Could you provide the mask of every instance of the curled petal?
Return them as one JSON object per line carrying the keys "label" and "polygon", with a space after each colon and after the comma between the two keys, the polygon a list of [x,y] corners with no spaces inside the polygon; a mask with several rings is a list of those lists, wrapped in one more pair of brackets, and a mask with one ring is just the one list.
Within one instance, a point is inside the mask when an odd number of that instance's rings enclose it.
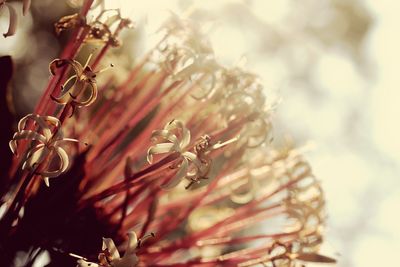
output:
{"label": "curled petal", "polygon": [[50,116],[40,116],[36,114],[28,114],[19,121],[18,126],[18,131],[22,131],[25,128],[26,122],[30,119],[37,123],[39,125],[40,129],[43,133],[43,134],[46,138],[48,140],[52,137],[51,130],[49,126],[49,124],[54,126],[57,128],[59,128],[61,124],[57,118]]}
{"label": "curled petal", "polygon": [[51,116],[40,116],[44,119],[43,120],[57,128],[60,128],[61,127],[61,123],[58,118]]}
{"label": "curled petal", "polygon": [[[212,91],[213,92],[216,85],[216,77],[214,73],[204,73],[204,76],[198,82],[200,87],[204,92],[200,95],[191,95],[194,99],[199,100],[205,99],[206,98],[211,95]],[[211,81],[209,86],[204,86],[204,82],[202,80],[208,77],[209,77],[210,77]],[[206,88],[207,87],[209,88]]]}
{"label": "curled petal", "polygon": [[136,233],[133,231],[129,232],[128,233],[128,241],[127,248],[125,254],[126,255],[135,254],[137,246],[138,246],[138,239]]}
{"label": "curled petal", "polygon": [[166,153],[173,152],[175,151],[175,147],[174,144],[170,143],[160,143],[162,144],[157,144],[149,148],[147,152],[147,161],[151,164],[153,160],[153,155],[157,154],[161,154]]}
{"label": "curled petal", "polygon": [[[71,102],[77,103],[79,102],[74,100],[78,97],[78,95],[82,92],[86,85],[86,82],[81,80],[79,80],[77,79],[73,85],[69,88],[59,97],[50,96],[52,100],[58,103],[63,105],[67,104]],[[66,85],[66,84],[67,83],[63,84]]]}
{"label": "curled petal", "polygon": [[243,134],[247,135],[247,146],[250,148],[255,148],[263,144],[269,138],[271,138],[272,125],[271,124],[266,122],[266,121],[262,116],[258,116],[254,122],[249,122],[249,125],[245,129],[246,132]]}
{"label": "curled petal", "polygon": [[183,158],[182,162],[178,170],[178,171],[172,179],[165,184],[161,185],[161,188],[166,189],[170,189],[178,185],[182,179],[186,176],[189,167],[189,163],[187,159],[185,158]]}
{"label": "curled petal", "polygon": [[20,140],[25,139],[38,141],[44,143],[47,141],[45,137],[45,136],[42,135],[36,132],[31,131],[27,130],[22,130],[24,131],[17,132],[14,134],[13,139],[9,143],[10,148],[13,153],[16,154],[17,145],[17,141]]}
{"label": "curled petal", "polygon": [[195,166],[184,176],[187,176],[189,178],[193,178],[197,176],[199,176],[199,174],[201,174],[202,165],[203,165],[199,159],[198,159],[197,155],[191,152],[184,152],[182,155],[182,156],[190,161]]}
{"label": "curled petal", "polygon": [[197,65],[194,63],[187,66],[181,70],[177,73],[173,75],[174,80],[180,81],[181,80],[190,79],[191,77],[198,69]]}
{"label": "curled petal", "polygon": [[10,149],[14,155],[17,155],[17,142],[15,140],[11,140],[10,142],[9,140],[9,145]]}
{"label": "curled petal", "polygon": [[103,241],[102,250],[106,250],[108,251],[110,255],[112,260],[121,258],[120,257],[120,255],[116,246],[115,245],[114,241],[110,238],[103,238]]}
{"label": "curled petal", "polygon": [[180,148],[182,149],[187,146],[189,145],[191,137],[190,132],[184,125],[180,120],[175,120],[175,119],[170,122],[163,128],[166,130],[171,130],[180,129],[182,132],[182,139],[180,143]]}
{"label": "curled petal", "polygon": [[23,15],[25,16],[29,10],[31,5],[31,0],[23,0]]}
{"label": "curled petal", "polygon": [[75,73],[78,77],[83,73],[83,69],[82,65],[78,62],[74,60],[66,59],[54,59],[49,65],[49,70],[52,75],[54,75],[56,74],[56,70],[65,66],[68,65],[72,67]]}
{"label": "curled petal", "polygon": [[256,106],[255,103],[256,103],[256,99],[250,94],[243,92],[240,91],[229,94],[225,100],[224,106],[222,108],[222,112],[227,120],[230,121],[238,117],[242,117],[248,115],[250,115]]}
{"label": "curled petal", "polygon": [[90,89],[90,94],[88,98],[88,99],[81,101],[74,101],[74,103],[78,106],[88,106],[95,102],[96,98],[97,100],[98,91],[97,86],[95,82],[88,82],[87,84],[89,85]]}
{"label": "curled petal", "polygon": [[157,140],[161,139],[161,141],[168,141],[174,144],[174,146],[179,147],[179,141],[175,134],[168,130],[155,130],[157,131],[153,131],[151,137],[152,140]]}
{"label": "curled petal", "polygon": [[[43,178],[47,186],[49,186],[49,182],[48,179],[56,177],[65,172],[69,165],[69,161],[68,156],[64,149],[57,147],[56,147],[52,149],[58,156],[60,161],[60,165],[58,169],[55,171],[40,171],[39,174],[44,177]],[[51,158],[48,159],[51,161]]]}
{"label": "curled petal", "polygon": [[95,263],[86,261],[82,259],[79,259],[77,262],[77,266],[75,267],[98,267],[101,266]]}
{"label": "curled petal", "polygon": [[68,93],[65,94],[59,97],[55,97],[51,95],[50,94],[50,98],[54,101],[59,104],[64,105],[70,102],[71,102],[71,98],[72,98],[70,94]]}
{"label": "curled petal", "polygon": [[34,170],[34,168],[43,162],[46,157],[50,154],[50,150],[45,146],[42,144],[40,144],[30,151],[28,152],[27,159],[24,163],[22,167],[23,170]]}
{"label": "curled petal", "polygon": [[242,180],[230,186],[231,191],[230,198],[234,203],[241,204],[245,204],[249,202],[254,199],[256,191],[256,187],[255,187],[253,179],[250,179],[253,177],[246,177],[245,181]]}
{"label": "curled petal", "polygon": [[65,150],[59,147],[56,147],[54,148],[60,159],[61,163],[59,171],[59,173],[61,173],[65,172],[69,165],[69,159],[67,154]]}
{"label": "curled petal", "polygon": [[175,48],[173,48],[171,52],[170,52],[165,56],[165,60],[161,63],[161,65],[165,71],[169,74],[172,74],[174,71],[174,67],[177,55],[177,52]]}
{"label": "curled petal", "polygon": [[50,187],[49,178],[50,177],[43,177],[44,182],[47,187]]}
{"label": "curled petal", "polygon": [[68,15],[61,18],[54,24],[55,30],[57,35],[59,35],[62,31],[80,26],[85,24],[85,18],[83,18],[80,14],[76,13],[77,14]]}
{"label": "curled petal", "polygon": [[[73,87],[76,82],[77,78],[77,75],[73,75],[67,79],[62,86],[62,92],[68,91],[68,90]],[[70,84],[72,80],[73,82],[71,86],[68,86],[69,82]]]}
{"label": "curled petal", "polygon": [[3,3],[8,9],[9,11],[9,24],[8,31],[2,35],[6,38],[15,34],[18,21],[17,13],[16,12],[15,8],[11,5]]}

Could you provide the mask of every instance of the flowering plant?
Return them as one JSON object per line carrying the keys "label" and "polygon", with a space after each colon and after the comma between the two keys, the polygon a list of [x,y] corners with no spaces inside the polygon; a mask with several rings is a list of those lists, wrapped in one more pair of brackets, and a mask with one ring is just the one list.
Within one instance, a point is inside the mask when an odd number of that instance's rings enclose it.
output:
{"label": "flowering plant", "polygon": [[[96,266],[109,267],[160,266],[300,266],[308,262],[335,263],[334,259],[319,254],[325,217],[323,192],[309,165],[296,149],[288,148],[274,149],[271,142],[273,104],[268,102],[257,76],[236,67],[227,67],[218,63],[206,37],[193,22],[173,17],[161,27],[164,34],[159,43],[142,59],[135,64],[124,82],[115,84],[112,73],[108,81],[97,81],[102,72],[97,69],[111,48],[121,44],[118,38],[120,32],[132,24],[117,11],[107,10],[90,0],[85,0],[79,13],[61,18],[55,25],[56,32],[70,31],[70,38],[59,58],[49,63],[51,78],[33,112],[20,120],[16,133],[10,136],[9,147],[18,157],[4,151],[10,162],[1,172],[1,187],[0,252],[4,266],[12,266],[21,251],[28,253],[23,266],[32,266],[40,255],[46,252],[50,259],[48,266]],[[76,59],[82,47],[94,44],[101,47],[90,64],[91,58],[82,66]],[[3,58],[1,64],[12,70],[9,58]],[[99,15],[90,21],[87,16],[99,9]],[[5,85],[0,93],[5,97]],[[42,186],[42,178],[47,186]]]}

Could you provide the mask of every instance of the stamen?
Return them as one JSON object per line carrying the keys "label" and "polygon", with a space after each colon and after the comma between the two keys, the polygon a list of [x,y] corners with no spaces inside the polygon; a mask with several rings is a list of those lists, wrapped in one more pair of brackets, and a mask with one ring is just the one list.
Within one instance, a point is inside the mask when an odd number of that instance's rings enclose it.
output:
{"label": "stamen", "polygon": [[93,53],[90,53],[86,62],[83,68],[84,69],[88,66],[93,55]]}
{"label": "stamen", "polygon": [[111,63],[110,65],[100,70],[95,72],[97,74],[101,73],[110,69],[114,67],[115,65]]}
{"label": "stamen", "polygon": [[212,146],[211,146],[210,150],[214,150],[222,148],[233,143],[238,141],[239,140],[239,136],[237,136],[233,138],[226,141],[222,143],[220,141],[214,145]]}
{"label": "stamen", "polygon": [[80,259],[87,261],[89,260],[86,258],[73,253],[68,253],[69,256]]}

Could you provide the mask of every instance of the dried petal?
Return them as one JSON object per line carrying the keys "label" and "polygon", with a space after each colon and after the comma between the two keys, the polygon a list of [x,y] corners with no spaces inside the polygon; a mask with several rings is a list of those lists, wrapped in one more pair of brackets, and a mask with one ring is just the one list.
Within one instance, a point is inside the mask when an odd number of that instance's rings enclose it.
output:
{"label": "dried petal", "polygon": [[170,122],[163,128],[166,130],[180,130],[182,133],[181,141],[180,143],[180,147],[181,149],[189,145],[191,137],[190,135],[190,131],[185,127],[182,121],[173,119],[175,120],[173,120]]}
{"label": "dried petal", "polygon": [[[173,152],[177,152],[182,153],[185,147],[189,145],[190,141],[190,131],[185,127],[181,121],[177,120],[172,120],[165,125],[163,130],[153,131],[151,138],[154,141],[159,144],[154,145],[148,149],[147,155],[147,159],[150,164],[152,163],[154,153],[155,154],[160,154]],[[159,142],[163,142],[166,141],[169,143],[158,143]]]}
{"label": "dried petal", "polygon": [[39,173],[42,175],[42,176],[51,178],[56,177],[65,172],[67,169],[69,165],[69,159],[67,154],[64,149],[63,149],[59,147],[53,147],[53,149],[52,154],[56,153],[59,158],[60,164],[59,168],[55,171],[43,171]]}
{"label": "dried petal", "polygon": [[160,143],[162,144],[157,144],[149,148],[147,152],[147,161],[151,164],[153,160],[153,155],[157,154],[161,154],[165,153],[174,152],[175,150],[175,145],[171,143]]}
{"label": "dried petal", "polygon": [[57,128],[61,125],[58,119],[51,116],[40,116],[36,114],[28,114],[19,121],[18,126],[18,131],[22,131],[25,127],[26,123],[29,119],[34,121],[34,122],[38,124],[39,128],[43,133],[47,140],[49,140],[52,136],[51,130],[49,126],[49,123]]}
{"label": "dried petal", "polygon": [[15,34],[17,26],[18,20],[17,14],[15,9],[13,6],[6,3],[2,4],[4,5],[8,8],[9,12],[9,24],[8,31],[2,35],[6,38]]}
{"label": "dried petal", "polygon": [[155,141],[168,141],[172,143],[176,146],[179,147],[179,141],[176,135],[171,132],[172,131],[166,130],[156,130],[152,132],[151,139]]}
{"label": "dried petal", "polygon": [[23,139],[33,140],[43,142],[41,143],[45,143],[47,141],[46,137],[36,132],[31,131],[27,130],[22,130],[24,131],[16,132],[13,137],[13,138],[9,143],[10,148],[12,152],[12,153],[16,154],[17,145],[17,141]]}
{"label": "dried petal", "polygon": [[77,101],[72,101],[78,106],[88,106],[92,104],[96,101],[98,93],[98,91],[97,86],[95,82],[88,82],[87,84],[89,85],[90,91],[89,97],[85,100]]}
{"label": "dried petal", "polygon": [[80,26],[85,24],[85,19],[81,17],[77,12],[76,14],[70,15],[65,16],[59,19],[54,25],[57,36],[58,35],[63,31],[69,29],[76,28]]}
{"label": "dried petal", "polygon": [[99,267],[101,266],[95,263],[86,261],[82,259],[79,259],[77,262],[77,266],[75,267]]}
{"label": "dried petal", "polygon": [[[29,149],[27,154],[27,158],[23,164],[22,169],[33,170],[38,174],[42,176],[47,186],[48,184],[48,179],[54,177],[58,176],[66,171],[69,165],[69,160],[66,151],[59,146],[67,142],[79,142],[78,140],[69,138],[64,138],[61,129],[60,130],[61,124],[57,118],[50,116],[41,116],[34,114],[29,114],[21,119],[18,124],[18,131],[14,134],[14,138],[9,143],[10,148],[14,154],[17,150],[18,140],[38,141],[41,144]],[[37,124],[38,128],[36,131],[29,130],[25,130],[26,124],[28,120],[32,120]],[[46,170],[51,164],[55,157],[58,157],[59,165],[58,169],[52,171]],[[50,127],[54,127],[54,134]],[[41,131],[44,134],[40,134]]]}
{"label": "dried petal", "polygon": [[106,250],[108,251],[110,255],[112,260],[121,258],[120,257],[120,255],[116,246],[115,245],[114,241],[110,238],[103,238],[103,241],[102,250]]}
{"label": "dried petal", "polygon": [[82,65],[78,62],[73,60],[67,59],[54,59],[49,65],[49,70],[52,75],[54,75],[56,74],[56,70],[63,67],[67,65],[70,65],[73,69],[75,73],[78,77],[83,73],[83,69]]}
{"label": "dried petal", "polygon": [[27,154],[27,159],[24,163],[22,167],[23,170],[33,170],[44,161],[44,160],[50,153],[50,151],[45,145],[41,144],[29,151],[28,156]]}
{"label": "dried petal", "polygon": [[125,258],[125,255],[134,254],[135,254],[137,246],[138,246],[138,239],[136,233],[134,231],[130,231],[129,233],[128,231],[128,241],[127,248],[124,256]]}
{"label": "dried petal", "polygon": [[187,159],[183,159],[181,163],[177,173],[175,175],[170,181],[163,185],[161,185],[161,188],[168,190],[178,185],[181,181],[186,175],[189,167],[189,163]]}

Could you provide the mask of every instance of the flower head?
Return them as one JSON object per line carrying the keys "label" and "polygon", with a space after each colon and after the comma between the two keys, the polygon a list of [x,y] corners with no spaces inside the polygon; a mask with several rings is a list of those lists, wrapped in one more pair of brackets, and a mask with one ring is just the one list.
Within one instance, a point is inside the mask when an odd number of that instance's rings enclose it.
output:
{"label": "flower head", "polygon": [[[41,116],[34,114],[29,114],[21,119],[18,124],[18,131],[14,134],[13,138],[9,143],[10,148],[13,153],[17,155],[18,142],[21,140],[26,140],[30,142],[26,158],[21,169],[32,171],[42,176],[47,186],[49,186],[49,178],[57,177],[58,176],[66,171],[69,165],[69,161],[67,153],[62,147],[62,145],[68,142],[79,142],[78,140],[69,138],[64,138],[61,128],[61,123],[57,118],[50,116]],[[59,161],[59,167],[55,170],[49,170],[50,165],[57,157]],[[27,123],[30,119],[37,126],[37,130],[32,130],[26,129]],[[37,144],[33,144],[34,141]]]}
{"label": "flower head", "polygon": [[[185,177],[191,181],[190,185],[194,182],[198,182],[200,178],[205,178],[205,176],[208,172],[210,167],[210,161],[205,159],[204,152],[204,142],[196,146],[195,153],[188,151],[188,147],[190,143],[190,131],[185,127],[181,121],[177,120],[173,120],[166,124],[163,130],[157,130],[152,132],[152,139],[157,143],[148,149],[147,156],[148,163],[152,163],[153,159],[153,155],[157,154],[172,153],[180,153],[180,160],[175,166],[178,170],[174,177],[166,184],[161,187],[168,189],[174,187]],[[196,153],[201,153],[202,159],[200,159]]]}
{"label": "flower head", "polygon": [[[100,13],[90,25],[90,31],[88,35],[85,40],[85,42],[98,43],[108,43],[112,46],[116,47],[120,45],[121,41],[116,37],[121,29],[126,27],[131,28],[133,23],[128,19],[122,18],[119,9],[103,9]],[[114,32],[112,31],[113,27],[117,29]],[[117,24],[119,26],[113,26]],[[111,13],[108,17],[107,15]]]}
{"label": "flower head", "polygon": [[136,234],[133,230],[127,233],[128,237],[127,246],[124,255],[121,257],[119,252],[114,242],[111,238],[103,238],[102,251],[98,257],[99,262],[97,263],[89,262],[83,259],[78,260],[78,267],[86,267],[90,266],[92,267],[96,266],[107,267],[135,267],[139,263],[139,259],[136,254],[141,245],[142,242],[149,237],[154,237],[154,234],[146,235],[143,239],[138,239]]}
{"label": "flower head", "polygon": [[[56,59],[51,62],[49,66],[50,73],[55,76],[56,70],[65,66],[69,65],[75,73],[66,81],[62,87],[63,92],[61,96],[57,97],[51,96],[52,99],[58,103],[63,105],[70,104],[74,110],[77,107],[88,106],[95,102],[98,94],[98,91],[96,83],[96,75],[101,72],[105,70],[105,69],[98,71],[93,71],[91,67],[88,65],[91,57],[89,57],[85,65],[83,67],[77,60],[61,59]],[[83,99],[82,95],[85,95],[85,90],[89,90],[88,97]]]}
{"label": "flower head", "polygon": [[[50,71],[53,75],[36,109],[37,113],[53,116],[28,115],[21,120],[10,146],[14,153],[25,151],[19,159],[14,158],[10,188],[16,188],[4,217],[0,219],[0,233],[10,233],[10,239],[21,237],[28,231],[33,232],[31,240],[17,240],[11,250],[42,245],[49,252],[53,266],[67,266],[71,257],[78,258],[78,267],[193,266],[297,266],[305,261],[333,263],[332,259],[319,255],[324,221],[324,201],[319,182],[314,178],[308,165],[297,153],[287,150],[276,150],[268,145],[260,148],[272,130],[268,117],[270,110],[257,76],[237,68],[222,67],[216,60],[211,47],[198,28],[175,18],[163,27],[168,31],[164,39],[133,68],[125,81],[119,85],[115,75],[101,85],[102,100],[94,104],[98,93],[95,69],[111,47],[119,43],[115,36],[127,21],[120,18],[119,11],[102,9],[97,17],[86,15],[95,1],[85,0],[80,14],[62,18],[55,27],[60,31],[72,27],[77,27],[61,58],[50,63]],[[77,140],[63,137],[61,126],[79,139],[95,139],[93,148],[84,152],[77,149],[68,150],[76,159],[68,172],[69,160],[64,143]],[[91,68],[89,58],[83,66],[76,60],[77,54],[86,50],[80,48],[90,42],[103,45]],[[60,179],[59,187],[48,190],[36,190],[35,174],[41,175],[48,186],[48,179],[63,173],[72,179]],[[142,246],[143,240],[137,238],[150,230],[157,232],[157,239]],[[85,106],[87,110],[70,119],[65,116],[70,109]],[[207,182],[187,190],[177,186],[184,178],[189,181],[186,189],[208,178]],[[0,255],[7,255],[8,237],[0,240]],[[120,234],[128,232],[126,249],[122,252],[124,237]],[[20,165],[31,173],[17,171]],[[95,245],[104,235],[102,247]],[[22,208],[26,209],[26,214],[19,216]],[[68,78],[69,68],[75,73]],[[56,107],[49,97],[61,105]],[[185,121],[170,119],[179,116]],[[203,88],[201,96],[195,92]],[[49,221],[47,214],[53,215]]]}
{"label": "flower head", "polygon": [[75,28],[79,26],[85,25],[85,18],[81,17],[77,12],[76,14],[68,15],[61,18],[54,24],[54,27],[57,35],[58,35],[63,31],[71,28]]}
{"label": "flower head", "polygon": [[[109,44],[114,47],[120,46],[121,42],[118,38],[119,32],[124,28],[128,28],[132,27],[132,22],[128,19],[122,18],[119,9],[104,9],[102,6],[102,10],[93,20],[89,22],[83,17],[78,13],[62,17],[59,21],[54,24],[55,30],[58,35],[63,31],[68,29],[75,28],[82,26],[88,29],[88,34],[85,38],[84,43],[104,43]],[[95,4],[92,8],[95,8]]]}

